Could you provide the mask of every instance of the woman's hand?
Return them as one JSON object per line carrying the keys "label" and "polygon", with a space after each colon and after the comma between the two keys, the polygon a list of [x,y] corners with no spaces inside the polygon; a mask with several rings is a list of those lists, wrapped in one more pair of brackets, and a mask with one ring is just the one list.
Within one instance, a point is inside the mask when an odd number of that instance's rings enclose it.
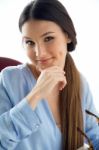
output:
{"label": "woman's hand", "polygon": [[37,83],[35,87],[39,92],[40,96],[43,98],[44,98],[50,94],[57,85],[59,88],[59,90],[62,90],[65,86],[67,82],[66,81],[65,73],[60,67],[54,66],[52,67],[50,67],[42,71],[37,81]]}
{"label": "woman's hand", "polygon": [[28,101],[33,105],[34,108],[34,102],[36,106],[37,102],[43,98],[49,97],[47,96],[52,93],[55,87],[58,87],[59,90],[61,90],[65,87],[67,82],[66,80],[65,73],[61,68],[57,66],[52,66],[54,67],[50,67],[46,69],[42,70],[40,76],[38,78],[37,82],[35,86],[32,90],[27,97]]}

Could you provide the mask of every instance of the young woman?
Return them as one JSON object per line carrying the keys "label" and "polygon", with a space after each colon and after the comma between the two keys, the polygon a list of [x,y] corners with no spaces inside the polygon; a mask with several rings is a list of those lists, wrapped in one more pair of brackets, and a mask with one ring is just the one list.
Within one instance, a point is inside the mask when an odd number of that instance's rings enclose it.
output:
{"label": "young woman", "polygon": [[0,150],[23,150],[76,150],[83,145],[89,141],[93,149],[99,150],[99,127],[97,121],[95,117],[89,114],[91,112],[97,115],[93,102],[91,93],[87,82],[77,69],[73,60],[69,53],[75,49],[77,42],[75,29],[72,21],[68,13],[64,7],[59,1],[55,0],[34,0],[25,7],[20,16],[19,21],[19,28],[22,34],[22,42],[27,55],[31,61],[29,63],[13,67],[8,67],[1,72],[0,77]]}

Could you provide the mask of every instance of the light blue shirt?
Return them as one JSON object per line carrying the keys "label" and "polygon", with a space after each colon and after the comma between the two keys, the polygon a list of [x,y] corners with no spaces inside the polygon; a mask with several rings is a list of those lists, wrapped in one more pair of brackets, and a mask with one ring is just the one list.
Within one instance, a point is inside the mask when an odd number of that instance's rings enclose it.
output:
{"label": "light blue shirt", "polygon": [[[60,130],[57,126],[55,122],[52,114],[48,104],[46,100],[42,100],[38,103],[37,107],[33,110],[27,101],[26,96],[32,89],[35,85],[36,84],[36,80],[27,65],[25,64],[13,67],[8,67],[1,72],[0,75],[0,150],[54,150],[61,150],[62,135]],[[86,109],[96,114],[96,110],[95,110],[93,102],[92,97],[87,81],[83,78],[82,79],[83,86],[82,107],[84,118],[84,125],[85,131],[89,137],[92,141],[96,149],[99,150],[99,127],[97,123],[95,118],[91,116],[86,114],[85,111]]]}

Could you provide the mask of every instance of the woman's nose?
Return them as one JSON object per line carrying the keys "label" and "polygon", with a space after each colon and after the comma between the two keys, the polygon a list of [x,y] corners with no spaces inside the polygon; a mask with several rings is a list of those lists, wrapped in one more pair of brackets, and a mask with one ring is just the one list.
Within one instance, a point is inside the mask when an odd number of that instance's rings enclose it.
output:
{"label": "woman's nose", "polygon": [[35,49],[36,56],[38,56],[38,46],[36,44]]}
{"label": "woman's nose", "polygon": [[45,47],[42,45],[36,45],[35,49],[36,57],[40,57],[40,58],[45,56],[47,52]]}

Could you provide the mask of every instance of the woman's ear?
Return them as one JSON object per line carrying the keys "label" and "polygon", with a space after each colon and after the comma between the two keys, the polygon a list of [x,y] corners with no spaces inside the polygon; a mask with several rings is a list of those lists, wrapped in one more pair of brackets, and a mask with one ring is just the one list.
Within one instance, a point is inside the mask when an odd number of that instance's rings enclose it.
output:
{"label": "woman's ear", "polygon": [[71,43],[71,40],[68,36],[67,42],[68,44]]}
{"label": "woman's ear", "polygon": [[71,37],[70,39],[68,34],[64,34],[66,35],[67,44],[71,43],[72,39],[71,41]]}

